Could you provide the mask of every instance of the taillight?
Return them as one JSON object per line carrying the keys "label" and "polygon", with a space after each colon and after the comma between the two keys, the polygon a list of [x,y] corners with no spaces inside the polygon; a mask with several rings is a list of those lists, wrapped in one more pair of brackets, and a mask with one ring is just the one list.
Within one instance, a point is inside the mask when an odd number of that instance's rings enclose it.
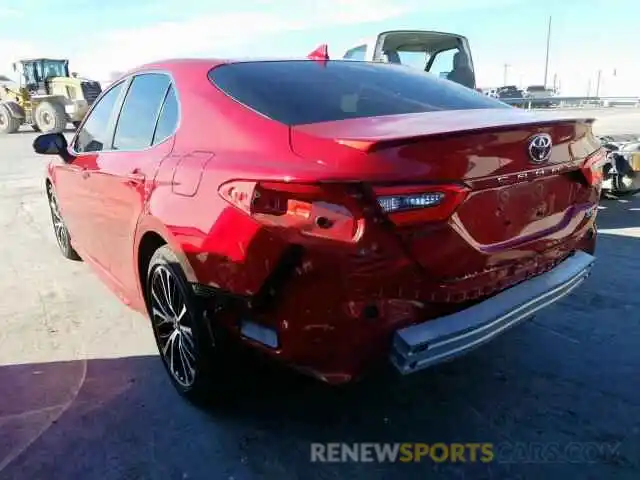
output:
{"label": "taillight", "polygon": [[356,242],[362,234],[364,220],[358,214],[358,209],[354,198],[349,196],[345,188],[338,185],[312,185],[288,183],[244,181],[233,181],[223,184],[219,189],[219,194],[228,202],[246,213],[261,223],[269,226],[290,229],[293,233],[313,237],[346,242]]}
{"label": "taillight", "polygon": [[414,223],[443,221],[449,218],[468,195],[469,190],[466,186],[451,184],[453,185],[435,185],[378,187],[374,189],[378,203],[383,212],[397,225],[404,225]]}
{"label": "taillight", "polygon": [[604,149],[600,149],[587,157],[581,169],[581,171],[589,185],[593,186],[597,186],[603,181],[603,167],[607,159],[606,151]]}

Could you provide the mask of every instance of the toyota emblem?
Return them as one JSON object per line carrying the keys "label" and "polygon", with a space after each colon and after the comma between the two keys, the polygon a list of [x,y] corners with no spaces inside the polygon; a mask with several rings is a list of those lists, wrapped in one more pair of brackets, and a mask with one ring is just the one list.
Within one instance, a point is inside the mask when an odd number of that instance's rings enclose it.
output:
{"label": "toyota emblem", "polygon": [[552,140],[550,135],[546,134],[538,134],[531,138],[529,142],[528,150],[531,161],[535,163],[542,163],[548,160],[551,154],[552,146]]}

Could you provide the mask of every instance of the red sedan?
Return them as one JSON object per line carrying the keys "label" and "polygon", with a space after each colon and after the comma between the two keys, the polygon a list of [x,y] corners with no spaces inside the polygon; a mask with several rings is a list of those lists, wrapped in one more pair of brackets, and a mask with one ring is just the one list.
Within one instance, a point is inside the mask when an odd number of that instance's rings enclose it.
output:
{"label": "red sedan", "polygon": [[145,66],[129,73],[104,91],[68,145],[62,134],[43,134],[33,142],[36,152],[60,157],[49,165],[46,185],[56,238],[65,257],[86,260],[124,302],[150,318],[160,353],[174,386],[190,400],[209,392],[226,365],[221,357],[227,346],[239,340],[329,383],[342,383],[362,373],[373,361],[388,356],[401,373],[413,372],[467,352],[569,293],[587,277],[593,264],[603,154],[592,132],[592,119],[551,119],[510,107],[466,87],[400,66],[349,61],[282,60],[265,61],[174,60]]}

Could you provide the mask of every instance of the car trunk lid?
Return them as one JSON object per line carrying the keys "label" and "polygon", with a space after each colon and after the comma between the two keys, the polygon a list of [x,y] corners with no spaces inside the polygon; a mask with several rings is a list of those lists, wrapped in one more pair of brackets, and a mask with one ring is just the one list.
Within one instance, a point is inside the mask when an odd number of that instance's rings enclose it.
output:
{"label": "car trunk lid", "polygon": [[[310,156],[308,137],[328,139],[354,150],[367,153],[366,157],[353,155],[354,171],[362,171],[362,178],[373,179],[372,188],[377,196],[391,197],[410,185],[411,191],[437,192],[440,185],[457,185],[467,190],[447,218],[404,212],[395,223],[394,230],[417,263],[442,280],[459,279],[500,265],[521,261],[568,241],[585,227],[597,196],[588,180],[594,180],[585,164],[599,148],[599,143],[591,132],[592,119],[530,114],[516,109],[478,109],[462,111],[447,111],[353,119],[292,127],[292,148],[303,156]],[[532,140],[547,138],[552,142],[548,159],[532,152]],[[380,164],[385,166],[385,176],[368,176],[367,169],[373,172]],[[339,171],[349,170],[348,161],[341,157]]]}

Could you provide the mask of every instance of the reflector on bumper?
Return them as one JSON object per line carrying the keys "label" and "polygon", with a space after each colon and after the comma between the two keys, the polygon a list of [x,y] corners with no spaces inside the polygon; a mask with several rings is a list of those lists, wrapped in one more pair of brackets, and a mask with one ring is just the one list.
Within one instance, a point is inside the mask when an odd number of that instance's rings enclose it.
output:
{"label": "reflector on bumper", "polygon": [[390,357],[392,362],[401,373],[406,374],[455,358],[485,343],[511,327],[523,321],[539,310],[553,303],[569,293],[583,282],[590,274],[595,258],[585,252],[579,251],[550,271],[514,286],[478,304],[459,312],[443,317],[399,330],[395,333]]}

